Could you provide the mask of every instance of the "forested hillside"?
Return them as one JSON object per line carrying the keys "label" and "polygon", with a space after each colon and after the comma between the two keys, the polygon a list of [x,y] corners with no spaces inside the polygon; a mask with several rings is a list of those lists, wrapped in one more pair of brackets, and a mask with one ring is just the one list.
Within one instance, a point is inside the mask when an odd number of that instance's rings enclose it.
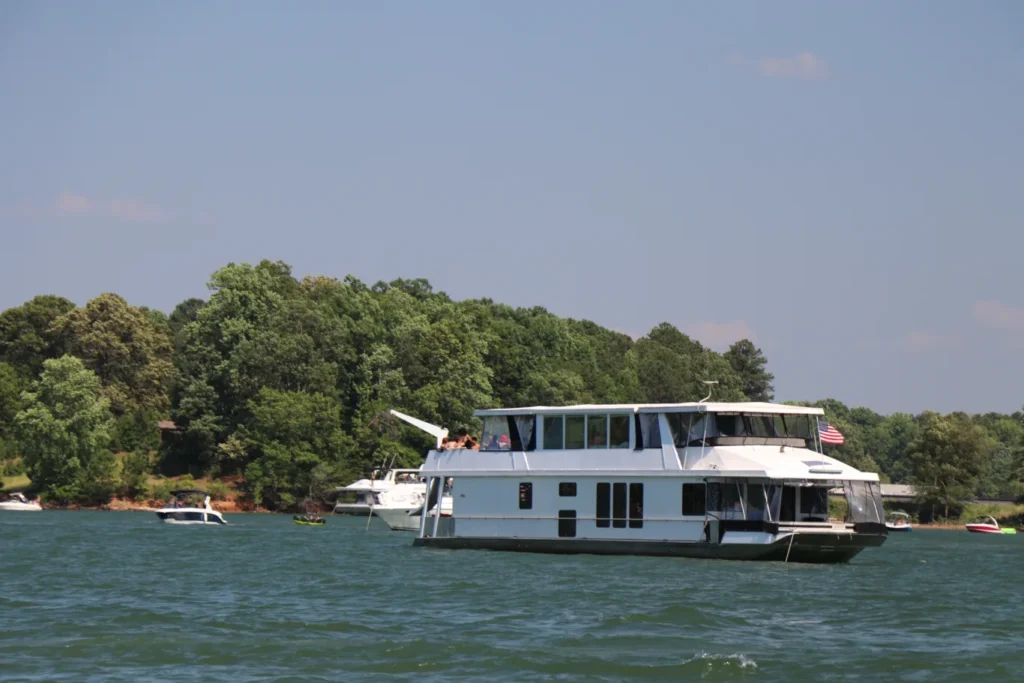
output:
{"label": "forested hillside", "polygon": [[[457,430],[478,431],[472,411],[478,407],[597,402],[666,402],[698,400],[707,392],[703,380],[717,380],[715,400],[772,400],[774,379],[761,352],[749,340],[739,340],[723,355],[708,349],[665,322],[637,341],[590,322],[556,317],[542,308],[513,308],[486,299],[455,302],[420,279],[367,285],[353,278],[293,277],[287,264],[264,261],[258,265],[230,264],[211,275],[208,300],[184,300],[169,314],[132,305],[116,294],[103,294],[79,308],[63,297],[44,295],[0,314],[0,462],[5,476],[29,474],[32,488],[53,502],[102,502],[114,495],[142,497],[149,474],[230,477],[254,503],[274,509],[290,508],[391,459],[406,467],[418,465],[430,444],[422,434],[386,416],[390,407]],[[934,501],[955,503],[973,497],[1015,497],[1021,491],[1024,414],[883,415],[828,399],[817,402],[847,440],[834,454],[861,469],[879,471],[887,481],[926,484]]]}

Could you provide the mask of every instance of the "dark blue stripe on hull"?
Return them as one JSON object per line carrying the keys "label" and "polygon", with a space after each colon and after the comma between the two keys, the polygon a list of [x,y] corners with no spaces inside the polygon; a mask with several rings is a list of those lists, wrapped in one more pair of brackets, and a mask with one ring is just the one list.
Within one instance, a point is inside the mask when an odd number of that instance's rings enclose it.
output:
{"label": "dark blue stripe on hull", "polygon": [[414,545],[427,547],[563,554],[634,555],[765,561],[784,561],[789,552],[789,562],[818,563],[846,563],[865,548],[879,546],[885,541],[885,535],[865,535],[802,534],[795,537],[790,548],[789,537],[766,545],[742,544],[715,544],[696,542],[622,540],[461,537],[419,538],[414,540]]}

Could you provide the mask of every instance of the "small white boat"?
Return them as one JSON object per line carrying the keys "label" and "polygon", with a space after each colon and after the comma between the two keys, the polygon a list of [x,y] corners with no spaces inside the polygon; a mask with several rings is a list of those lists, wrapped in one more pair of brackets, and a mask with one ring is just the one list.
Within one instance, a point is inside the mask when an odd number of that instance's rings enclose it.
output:
{"label": "small white boat", "polygon": [[334,514],[369,515],[372,507],[393,507],[405,504],[408,509],[421,504],[426,492],[426,485],[418,469],[390,469],[383,472],[376,470],[370,479],[362,479],[346,486],[334,490],[337,494],[355,494],[355,502],[337,502],[334,507]]}
{"label": "small white boat", "polygon": [[975,533],[998,534],[1016,534],[1016,528],[1001,528],[996,520],[990,516],[983,516],[965,525],[966,529],[970,532]]}
{"label": "small white boat", "polygon": [[[174,497],[174,503],[156,511],[158,518],[165,523],[184,525],[225,525],[226,523],[221,513],[210,506],[210,497],[207,492],[194,489],[189,489],[170,492]],[[204,496],[202,506],[192,504],[189,499],[194,496]]]}
{"label": "small white boat", "polygon": [[891,532],[909,532],[913,529],[910,520],[910,516],[906,513],[902,511],[893,511],[888,513],[885,523],[887,529]]}
{"label": "small white boat", "polygon": [[[381,518],[391,530],[400,531],[419,531],[421,521],[423,500],[426,497],[422,497],[420,504],[414,507],[400,506],[376,506],[372,508],[373,514]],[[451,495],[447,493],[442,495],[440,517],[450,517],[452,513],[453,503]]]}
{"label": "small white boat", "polygon": [[0,502],[0,510],[5,511],[41,511],[42,509],[38,499],[30,501],[23,494],[15,492],[9,495],[8,500]]}

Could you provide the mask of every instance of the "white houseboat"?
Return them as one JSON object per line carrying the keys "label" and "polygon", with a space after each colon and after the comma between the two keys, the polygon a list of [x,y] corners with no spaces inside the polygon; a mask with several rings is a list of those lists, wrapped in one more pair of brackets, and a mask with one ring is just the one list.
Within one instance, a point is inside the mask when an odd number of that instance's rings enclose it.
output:
{"label": "white houseboat", "polygon": [[[822,409],[769,403],[695,403],[636,405],[590,405],[479,410],[475,414],[483,419],[482,450],[431,450],[421,471],[428,481],[428,504],[424,506],[416,546],[560,553],[623,554],[814,562],[846,562],[865,548],[882,545],[887,536],[877,474],[861,472],[823,453],[819,431],[825,429]],[[834,488],[843,488],[850,512],[843,521],[829,519],[828,492]],[[450,477],[452,481],[450,516],[442,515],[438,502]]]}

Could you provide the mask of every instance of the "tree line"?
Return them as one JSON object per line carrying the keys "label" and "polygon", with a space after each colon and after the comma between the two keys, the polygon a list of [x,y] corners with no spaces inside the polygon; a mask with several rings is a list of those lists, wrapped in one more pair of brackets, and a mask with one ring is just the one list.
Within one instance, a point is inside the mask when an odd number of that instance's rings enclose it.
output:
{"label": "tree line", "polygon": [[[57,503],[99,503],[118,496],[143,495],[149,475],[233,478],[253,503],[273,509],[291,509],[386,462],[416,467],[431,444],[428,437],[388,416],[391,407],[459,432],[477,433],[476,407],[694,401],[706,393],[705,380],[716,380],[715,400],[773,400],[773,379],[762,351],[743,339],[721,355],[664,322],[637,340],[587,321],[560,318],[541,308],[514,308],[486,299],[455,301],[420,278],[367,285],[355,278],[293,277],[287,263],[264,261],[256,265],[230,263],[210,276],[208,299],[187,299],[168,314],[130,304],[117,294],[102,294],[79,308],[67,299],[45,294],[0,314],[0,466],[5,476],[28,474],[32,490]],[[860,469],[879,472],[885,481],[919,484],[924,500],[946,513],[970,498],[1016,498],[1024,488],[1024,414],[883,415],[827,398],[816,403],[847,439],[834,455]]]}

